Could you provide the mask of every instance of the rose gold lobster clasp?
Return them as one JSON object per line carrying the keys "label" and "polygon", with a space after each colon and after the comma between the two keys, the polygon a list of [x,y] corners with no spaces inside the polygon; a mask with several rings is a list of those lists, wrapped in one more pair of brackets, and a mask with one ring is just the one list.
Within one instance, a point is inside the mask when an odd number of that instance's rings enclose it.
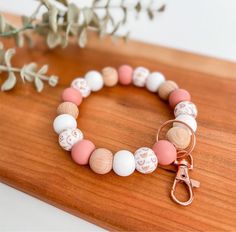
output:
{"label": "rose gold lobster clasp", "polygon": [[[179,161],[176,161],[175,164],[178,165],[178,170],[172,187],[171,192],[171,196],[174,201],[179,204],[183,206],[187,206],[191,204],[193,200],[194,196],[193,191],[193,187],[200,187],[200,182],[197,181],[189,178],[188,170],[191,169],[193,169],[192,158],[190,154],[190,165],[189,162],[185,159],[183,159]],[[183,183],[185,184],[189,194],[189,199],[186,201],[181,201],[178,199],[177,198],[175,194],[176,188],[176,187],[178,183]]]}

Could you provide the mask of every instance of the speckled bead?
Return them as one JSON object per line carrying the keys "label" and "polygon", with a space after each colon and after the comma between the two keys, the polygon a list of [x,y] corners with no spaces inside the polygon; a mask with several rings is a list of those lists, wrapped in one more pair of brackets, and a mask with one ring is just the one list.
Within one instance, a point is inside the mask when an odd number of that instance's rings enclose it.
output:
{"label": "speckled bead", "polygon": [[190,143],[191,139],[191,136],[189,132],[186,128],[178,127],[171,127],[173,128],[169,129],[166,135],[166,137],[170,142],[174,144],[177,149],[184,149],[188,147]]}
{"label": "speckled bead", "polygon": [[195,118],[197,117],[198,111],[196,105],[194,103],[187,101],[183,101],[179,103],[175,106],[174,113],[175,117],[177,117],[182,114],[189,115]]}
{"label": "speckled bead", "polygon": [[171,93],[169,96],[169,103],[172,108],[173,108],[179,103],[183,101],[191,101],[191,96],[187,90],[183,89],[177,89],[172,92]]}
{"label": "speckled bead", "polygon": [[73,104],[75,103],[69,102],[64,102],[60,104],[57,109],[57,113],[58,115],[63,114],[68,114],[72,115],[75,119],[78,117],[79,113],[79,109],[78,109],[77,105]]}
{"label": "speckled bead", "polygon": [[72,129],[68,128],[60,133],[59,138],[59,143],[61,147],[65,150],[70,151],[73,145],[79,141],[83,139],[83,135],[82,131],[77,128],[76,129]]}
{"label": "speckled bead", "polygon": [[119,67],[118,71],[118,75],[119,83],[123,85],[128,85],[132,83],[133,68],[131,66],[127,65],[123,65]]}
{"label": "speckled bead", "polygon": [[103,148],[97,148],[99,149],[95,149],[91,155],[89,161],[90,168],[96,173],[99,174],[105,174],[111,171],[113,162],[113,156],[112,152],[107,149]]}
{"label": "speckled bead", "polygon": [[104,82],[104,85],[108,87],[111,87],[115,86],[118,82],[118,74],[115,68],[109,67],[104,67],[106,68],[102,69],[102,74]]}
{"label": "speckled bead", "polygon": [[102,76],[99,72],[95,71],[90,71],[86,73],[85,78],[86,81],[91,90],[91,91],[95,92],[101,90],[103,88],[104,82]]}
{"label": "speckled bead", "polygon": [[79,78],[81,77],[74,79],[71,84],[71,88],[72,87],[77,90],[80,91],[81,94],[83,98],[85,98],[89,96],[91,92],[91,90],[86,81],[84,78]]}
{"label": "speckled bead", "polygon": [[62,100],[66,102],[71,102],[77,105],[77,106],[81,104],[82,102],[82,96],[80,92],[75,89],[71,87],[69,88],[64,89],[64,91],[62,93]]}
{"label": "speckled bead", "polygon": [[74,129],[77,127],[77,123],[74,117],[69,114],[62,114],[58,116],[54,119],[53,125],[54,131],[58,134],[59,134],[63,131],[69,128]]}
{"label": "speckled bead", "polygon": [[152,149],[145,147],[141,147],[143,148],[140,148],[134,153],[135,163],[136,170],[140,172],[140,173],[147,174],[153,172],[157,167],[158,162],[157,157]]}
{"label": "speckled bead", "polygon": [[134,70],[133,75],[133,84],[138,87],[144,87],[146,85],[146,81],[148,77],[149,73],[150,74],[149,70],[143,67],[138,67]]}
{"label": "speckled bead", "polygon": [[165,78],[163,74],[159,72],[154,72],[149,75],[148,76],[146,82],[146,88],[151,92],[157,92],[160,86],[165,80]]}
{"label": "speckled bead", "polygon": [[[193,116],[186,115],[182,115],[182,114],[180,115],[174,119],[181,121],[185,123],[191,128],[192,128],[192,129],[195,133],[197,129],[197,123],[195,119],[196,118],[191,117]],[[184,124],[176,122],[174,122],[173,124],[174,128],[176,126],[183,127],[187,128],[188,127],[184,125]]]}
{"label": "speckled bead", "polygon": [[122,150],[115,153],[113,161],[113,170],[117,175],[122,176],[128,176],[132,174],[134,172],[135,168],[135,162],[134,155],[130,152],[126,150]]}
{"label": "speckled bead", "polygon": [[169,96],[174,90],[178,89],[178,86],[174,81],[168,80],[164,82],[159,86],[158,93],[159,97],[163,100],[168,100]]}

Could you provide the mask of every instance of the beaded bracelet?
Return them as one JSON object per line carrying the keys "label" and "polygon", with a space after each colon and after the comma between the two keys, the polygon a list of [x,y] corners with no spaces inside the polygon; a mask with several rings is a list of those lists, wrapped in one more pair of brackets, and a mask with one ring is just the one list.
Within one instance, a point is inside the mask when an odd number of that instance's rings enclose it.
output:
{"label": "beaded bracelet", "polygon": [[[198,181],[190,179],[188,174],[188,170],[193,168],[193,159],[191,153],[193,151],[196,141],[195,134],[197,127],[196,119],[198,111],[195,104],[191,102],[191,97],[188,91],[179,88],[175,81],[166,80],[163,74],[159,72],[151,72],[143,67],[138,67],[133,70],[129,65],[123,65],[117,70],[111,67],[104,68],[101,73],[94,71],[89,71],[84,78],[77,78],[73,80],[70,87],[65,89],[62,94],[62,103],[58,106],[57,111],[58,116],[54,119],[53,126],[55,131],[59,136],[59,143],[62,148],[67,151],[71,151],[72,158],[78,165],[85,165],[89,164],[90,168],[97,174],[105,174],[113,170],[118,176],[129,176],[136,170],[143,174],[151,173],[156,169],[158,164],[163,166],[172,164],[178,166],[178,171],[171,190],[171,197],[177,203],[185,206],[191,204],[193,197],[192,187],[199,187],[200,183]],[[127,150],[121,150],[117,152],[113,156],[112,152],[104,148],[96,148],[94,144],[90,140],[84,139],[83,133],[77,127],[76,119],[79,114],[78,106],[82,103],[82,99],[88,97],[93,92],[101,90],[103,86],[112,87],[119,83],[122,85],[128,85],[132,83],[138,87],[145,87],[151,92],[158,93],[161,99],[168,100],[169,104],[174,110],[175,119],[166,122],[162,124],[157,133],[156,141],[152,148],[142,147],[136,150],[134,154]],[[181,201],[176,198],[175,193],[176,185],[180,182],[186,184],[189,194],[189,199],[186,201]],[[162,140],[160,138],[164,128],[171,126]]]}

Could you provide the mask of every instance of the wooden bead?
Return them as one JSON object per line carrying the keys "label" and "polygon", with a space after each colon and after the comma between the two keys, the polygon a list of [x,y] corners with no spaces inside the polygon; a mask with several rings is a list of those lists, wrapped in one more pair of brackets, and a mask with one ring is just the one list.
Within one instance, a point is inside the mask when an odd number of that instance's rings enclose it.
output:
{"label": "wooden bead", "polygon": [[112,87],[116,85],[118,82],[118,73],[115,68],[109,67],[105,67],[102,71],[103,81],[104,79],[104,85],[108,87]]}
{"label": "wooden bead", "polygon": [[97,148],[99,149],[95,149],[91,155],[89,161],[90,168],[96,173],[99,174],[105,174],[111,171],[112,167],[113,160],[113,156],[112,152],[107,149],[103,148]]}
{"label": "wooden bead", "polygon": [[78,117],[79,113],[78,107],[73,103],[71,102],[64,102],[60,104],[57,109],[57,114],[59,115],[64,114],[68,114],[72,115],[75,119]]}
{"label": "wooden bead", "polygon": [[180,127],[173,127],[167,132],[166,137],[170,142],[174,144],[176,148],[180,149],[184,149],[188,147],[190,143],[191,139],[191,136],[188,130],[184,128]]}
{"label": "wooden bead", "polygon": [[161,84],[158,90],[159,97],[164,100],[168,100],[170,93],[177,89],[178,89],[178,85],[173,81],[168,80]]}

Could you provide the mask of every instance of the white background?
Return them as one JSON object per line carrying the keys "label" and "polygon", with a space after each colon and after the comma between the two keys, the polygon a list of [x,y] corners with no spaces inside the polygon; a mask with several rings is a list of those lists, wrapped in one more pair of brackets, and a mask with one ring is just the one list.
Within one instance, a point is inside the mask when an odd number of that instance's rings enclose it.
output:
{"label": "white background", "polygon": [[[148,22],[146,17],[142,15],[138,22],[131,21],[131,25],[132,31],[131,38],[184,50],[197,53],[229,60],[236,61],[236,0],[231,0],[172,0],[166,1],[167,5],[166,11],[153,22]],[[81,231],[102,231],[102,229],[66,213],[27,195],[0,183],[0,231]],[[0,11],[7,11],[17,13],[31,14],[38,2],[31,0],[0,0]],[[74,2],[83,2],[74,0]]]}

